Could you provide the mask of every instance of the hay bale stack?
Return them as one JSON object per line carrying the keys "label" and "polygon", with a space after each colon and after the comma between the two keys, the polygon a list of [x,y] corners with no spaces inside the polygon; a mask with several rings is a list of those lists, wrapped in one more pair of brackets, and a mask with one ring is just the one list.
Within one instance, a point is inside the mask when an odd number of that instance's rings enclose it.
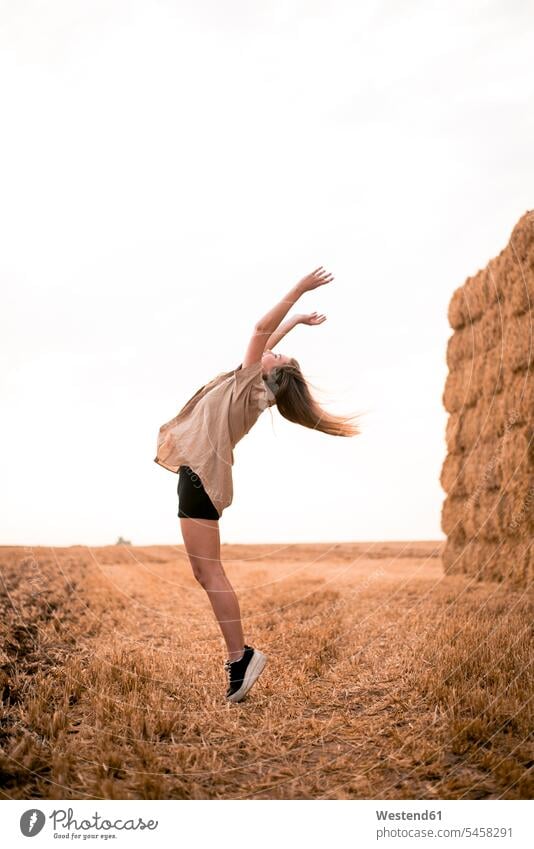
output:
{"label": "hay bale stack", "polygon": [[442,529],[448,537],[442,554],[446,573],[464,572],[478,580],[506,580],[518,587],[532,587],[534,575],[534,433],[533,422],[534,400],[533,354],[534,350],[534,211],[529,211],[517,222],[508,244],[499,254],[454,292],[449,305],[449,322],[454,331],[448,342],[446,355],[449,370],[443,395],[443,403],[449,415],[446,431],[447,454],[441,470],[441,484],[446,493],[441,516]]}

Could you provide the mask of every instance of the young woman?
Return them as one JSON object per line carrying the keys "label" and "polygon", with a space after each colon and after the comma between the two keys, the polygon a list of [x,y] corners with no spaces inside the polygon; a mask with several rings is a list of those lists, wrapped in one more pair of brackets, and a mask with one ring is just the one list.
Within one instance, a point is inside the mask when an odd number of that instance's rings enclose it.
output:
{"label": "young woman", "polygon": [[331,282],[335,278],[320,266],[301,280],[256,324],[242,363],[237,368],[220,374],[196,392],[175,417],[160,428],[155,462],[178,475],[178,511],[184,543],[195,577],[206,591],[225,640],[228,656],[224,664],[228,677],[227,701],[236,702],[243,698],[261,674],[267,659],[262,652],[244,643],[238,600],[220,562],[219,518],[233,499],[232,473],[233,447],[248,432],[264,409],[275,404],[281,415],[292,422],[336,436],[354,436],[360,432],[354,416],[334,416],[323,410],[313,398],[296,359],[272,351],[278,343],[296,324],[319,325],[327,318],[316,313],[295,316],[282,322],[290,309],[303,294]]}

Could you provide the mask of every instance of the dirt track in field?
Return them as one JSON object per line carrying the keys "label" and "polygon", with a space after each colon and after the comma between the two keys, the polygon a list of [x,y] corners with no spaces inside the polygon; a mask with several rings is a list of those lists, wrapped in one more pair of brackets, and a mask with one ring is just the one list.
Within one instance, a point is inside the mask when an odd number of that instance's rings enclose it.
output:
{"label": "dirt track in field", "polygon": [[223,563],[239,597],[246,640],[269,655],[268,666],[243,703],[225,703],[224,645],[204,589],[195,581],[182,546],[85,548],[0,548],[4,640],[0,666],[3,712],[0,728],[0,790],[4,798],[261,798],[265,799],[428,798],[532,798],[534,760],[532,690],[533,595],[495,583],[479,583],[464,575],[443,575],[439,542],[300,545],[222,546]]}

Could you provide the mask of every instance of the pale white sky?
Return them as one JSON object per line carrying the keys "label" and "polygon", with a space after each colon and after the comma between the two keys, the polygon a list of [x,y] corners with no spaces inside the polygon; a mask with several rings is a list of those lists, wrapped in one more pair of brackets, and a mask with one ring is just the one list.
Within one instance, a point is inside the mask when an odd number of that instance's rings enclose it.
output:
{"label": "pale white sky", "polygon": [[443,496],[438,477],[445,454],[443,388],[446,376],[447,308],[453,290],[504,247],[518,218],[532,206],[534,130],[532,57],[534,12],[529,2],[292,2],[117,0],[0,1],[0,155],[1,394],[0,449],[2,544],[112,544],[120,533],[137,544],[180,543],[175,476],[154,463],[158,430],[206,380],[241,363],[253,324],[303,275],[320,264],[335,274],[336,282],[304,297],[296,311],[324,311],[329,319],[320,328],[299,327],[278,349],[297,357],[310,380],[322,387],[333,411],[365,411],[362,436],[343,440],[303,429],[266,410],[235,451],[234,501],[221,518],[222,542],[439,539]]}

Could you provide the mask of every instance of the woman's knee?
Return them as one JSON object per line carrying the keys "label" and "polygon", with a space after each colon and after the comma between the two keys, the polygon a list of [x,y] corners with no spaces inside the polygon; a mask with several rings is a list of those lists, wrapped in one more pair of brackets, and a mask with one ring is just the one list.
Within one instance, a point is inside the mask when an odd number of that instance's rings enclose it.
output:
{"label": "woman's knee", "polygon": [[209,586],[220,579],[225,574],[222,565],[219,561],[212,560],[208,562],[205,560],[199,560],[193,557],[194,558],[190,558],[194,576],[197,581],[205,588],[209,588]]}

